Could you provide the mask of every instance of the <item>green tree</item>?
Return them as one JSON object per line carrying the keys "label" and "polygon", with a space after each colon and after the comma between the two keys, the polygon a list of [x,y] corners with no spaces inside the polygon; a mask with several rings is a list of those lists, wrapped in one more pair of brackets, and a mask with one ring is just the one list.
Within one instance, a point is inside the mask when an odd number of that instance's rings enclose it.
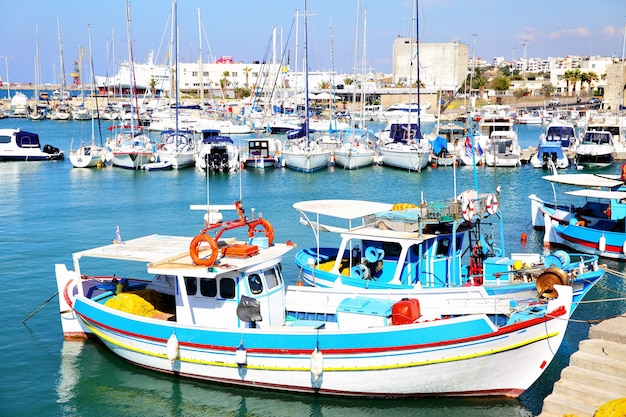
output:
{"label": "green tree", "polygon": [[513,94],[515,98],[519,98],[518,99],[529,95],[530,94],[530,90],[527,88],[519,88],[515,90],[514,90]]}
{"label": "green tree", "polygon": [[345,78],[344,80],[344,84],[347,85],[351,85],[354,81],[353,79],[349,78]]}
{"label": "green tree", "polygon": [[548,98],[552,96],[552,95],[556,90],[555,86],[550,83],[546,84],[543,84],[540,91],[542,96]]}
{"label": "green tree", "polygon": [[493,89],[497,91],[504,91],[508,90],[510,86],[510,82],[509,78],[503,75],[499,75],[493,79],[490,84]]}

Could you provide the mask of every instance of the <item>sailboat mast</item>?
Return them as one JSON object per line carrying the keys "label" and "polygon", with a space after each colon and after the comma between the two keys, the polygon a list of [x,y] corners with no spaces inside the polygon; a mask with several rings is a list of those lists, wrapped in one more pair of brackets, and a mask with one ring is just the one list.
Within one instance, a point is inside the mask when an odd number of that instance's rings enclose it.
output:
{"label": "sailboat mast", "polygon": [[201,30],[201,24],[200,9],[198,6],[197,10],[198,16],[198,26],[199,48],[199,77],[200,95],[199,93],[200,99],[200,109],[204,111],[204,94],[203,71],[202,41]]}
{"label": "sailboat mast", "polygon": [[35,103],[37,103],[39,99],[39,86],[40,82],[39,75],[39,56],[38,35],[38,27],[36,24],[36,38],[35,59]]}
{"label": "sailboat mast", "polygon": [[65,81],[64,61],[63,56],[63,48],[60,31],[60,25],[58,17],[57,19],[57,26],[58,38],[60,54],[60,101],[62,102],[64,101]]}
{"label": "sailboat mast", "polygon": [[178,141],[179,121],[179,100],[178,77],[178,41],[177,8],[177,0],[172,0],[172,4],[173,24],[173,30],[174,38],[173,43],[174,53],[173,51],[174,66],[175,78],[174,76],[175,99],[175,133],[176,141]]}
{"label": "sailboat mast", "polygon": [[416,31],[416,53],[417,75],[417,81],[416,79],[417,87],[417,102],[418,106],[417,111],[417,117],[418,115],[417,124],[418,128],[421,133],[421,109],[420,86],[420,70],[419,47],[419,10],[418,12],[419,4],[419,0],[415,0],[415,9]]}
{"label": "sailboat mast", "polygon": [[307,11],[307,2],[308,1],[304,0],[304,63],[305,85],[305,132],[307,140],[307,145],[309,142],[309,93],[308,70],[308,33],[307,22],[308,18]]}
{"label": "sailboat mast", "polygon": [[128,1],[126,1],[127,33],[127,44],[129,60],[129,80],[130,84],[129,87],[129,91],[131,100],[131,116],[130,121],[131,131],[131,135],[134,136],[134,118],[133,99],[135,91],[134,90],[133,67],[133,62],[131,40],[131,35],[130,26],[131,22],[130,7]]}

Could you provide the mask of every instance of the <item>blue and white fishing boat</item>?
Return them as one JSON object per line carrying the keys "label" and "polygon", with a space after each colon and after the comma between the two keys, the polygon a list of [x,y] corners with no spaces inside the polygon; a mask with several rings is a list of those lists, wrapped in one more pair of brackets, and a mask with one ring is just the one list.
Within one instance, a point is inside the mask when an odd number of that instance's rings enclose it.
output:
{"label": "blue and white fishing boat", "polygon": [[[492,234],[498,226],[501,235],[499,241],[504,242],[503,230],[496,194],[477,195],[465,191],[459,199],[419,204],[393,204],[351,200],[320,200],[299,202],[293,205],[300,214],[300,222],[314,230],[316,246],[299,250],[295,258],[303,284],[325,288],[344,288],[381,296],[392,293],[408,297],[426,294],[433,290],[455,291],[468,287],[483,287],[485,297],[535,297],[544,273],[552,274],[556,267],[563,280],[573,284],[575,301],[580,301],[599,279],[604,276],[604,271],[598,267],[598,256],[571,254],[561,251],[546,255],[527,253],[515,253],[505,257],[503,245],[498,247]],[[320,236],[322,232],[329,232],[334,236],[328,241],[337,242],[336,235],[341,239],[339,245],[322,245]]]}
{"label": "blue and white fishing boat", "polygon": [[64,158],[64,154],[57,148],[51,145],[47,144],[42,148],[38,134],[25,131],[19,129],[0,129],[0,161],[31,161],[54,160],[59,160]]}
{"label": "blue and white fishing boat", "polygon": [[550,168],[550,164],[554,164],[555,168],[567,168],[569,165],[569,159],[563,150],[568,150],[573,146],[576,139],[576,133],[573,123],[560,119],[554,119],[547,127],[545,133],[541,135],[537,149],[537,153],[532,156],[529,163],[535,168]]}
{"label": "blue and white fishing boat", "polygon": [[580,252],[626,261],[626,189],[623,178],[614,175],[576,174],[569,175],[551,175],[543,178],[553,183],[576,186],[578,189],[563,192],[569,201],[565,204],[558,204],[556,193],[552,201],[543,200],[534,194],[530,195],[532,223],[534,228],[544,229],[544,246],[558,245],[566,246]]}
{"label": "blue and white fishing boat", "polygon": [[[204,206],[210,224],[196,237],[152,235],[123,241],[119,235],[112,243],[73,254],[73,271],[61,263],[55,266],[63,333],[66,338],[87,337],[98,339],[112,352],[130,363],[163,373],[238,386],[325,395],[363,397],[470,396],[518,396],[540,377],[561,346],[573,307],[572,287],[551,279],[545,283],[550,286],[548,299],[519,300],[511,297],[506,303],[489,303],[469,297],[452,299],[447,293],[421,296],[410,300],[371,297],[300,287],[286,287],[280,261],[293,246],[275,242],[271,226],[264,218],[247,218],[240,203],[235,204],[239,219],[225,222],[214,207]],[[222,232],[243,227],[245,239],[222,238]],[[265,236],[254,236],[258,225]]]}

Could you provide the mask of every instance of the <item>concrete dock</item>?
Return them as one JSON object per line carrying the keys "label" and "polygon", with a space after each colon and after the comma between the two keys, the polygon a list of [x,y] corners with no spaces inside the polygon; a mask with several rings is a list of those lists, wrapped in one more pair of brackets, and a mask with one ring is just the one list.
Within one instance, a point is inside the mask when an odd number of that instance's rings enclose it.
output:
{"label": "concrete dock", "polygon": [[579,417],[594,416],[599,407],[612,400],[626,397],[626,314],[618,317],[606,320],[590,328],[588,339],[580,342],[578,351],[571,356],[569,365],[563,369],[560,380],[555,383],[552,394],[545,398],[540,417],[575,416]]}

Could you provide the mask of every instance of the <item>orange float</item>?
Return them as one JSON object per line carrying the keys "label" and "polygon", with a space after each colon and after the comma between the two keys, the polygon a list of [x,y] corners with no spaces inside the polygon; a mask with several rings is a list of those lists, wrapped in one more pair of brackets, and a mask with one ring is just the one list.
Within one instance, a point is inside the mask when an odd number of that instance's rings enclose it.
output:
{"label": "orange float", "polygon": [[261,232],[256,230],[256,225],[261,225],[265,229],[264,232],[268,240],[268,245],[272,246],[274,238],[274,231],[273,227],[270,222],[265,219],[261,218],[257,220],[250,223],[249,224],[248,238],[253,238],[256,232]]}
{"label": "orange float", "polygon": [[[195,265],[206,266],[212,266],[217,258],[218,254],[218,246],[216,241],[210,236],[204,233],[201,233],[193,238],[190,244],[190,255]],[[199,253],[200,247],[204,242],[208,243],[211,250],[211,255],[207,258],[200,258]]]}

